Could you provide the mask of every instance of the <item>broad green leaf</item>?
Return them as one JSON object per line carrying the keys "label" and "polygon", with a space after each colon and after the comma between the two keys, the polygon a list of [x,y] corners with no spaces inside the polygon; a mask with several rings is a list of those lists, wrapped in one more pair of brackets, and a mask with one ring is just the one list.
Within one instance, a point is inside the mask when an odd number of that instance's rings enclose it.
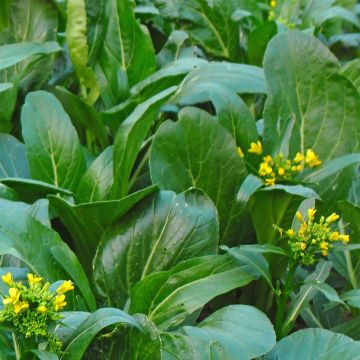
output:
{"label": "broad green leaf", "polygon": [[61,51],[61,47],[55,42],[47,42],[43,44],[39,43],[31,42],[25,42],[23,43],[9,44],[0,46],[0,52],[2,56],[0,60],[0,70],[6,69],[27,59],[32,56],[37,55],[49,55]]}
{"label": "broad green leaf", "polygon": [[181,329],[184,333],[193,338],[200,338],[210,342],[215,341],[219,342],[230,355],[230,359],[234,360],[239,359],[249,360],[267,353],[275,344],[276,338],[274,329],[270,321],[264,313],[254,307],[243,305],[231,305],[217,311],[208,317],[195,327],[186,326]]}
{"label": "broad green leaf", "polygon": [[76,328],[68,339],[64,344],[64,352],[61,356],[61,360],[81,360],[86,350],[97,333],[103,329],[111,325],[121,323],[131,325],[141,329],[141,326],[137,320],[123,311],[115,308],[104,308],[96,311],[88,317]]}
{"label": "broad green leaf", "polygon": [[337,293],[334,288],[327,284],[323,282],[319,282],[318,280],[312,281],[313,280],[307,281],[308,280],[304,281],[305,286],[306,285],[310,285],[316,289],[320,292],[331,302],[338,303],[342,303],[344,304],[342,300],[339,297]]}
{"label": "broad green leaf", "polygon": [[[9,26],[5,31],[0,34],[0,45],[11,44],[26,47],[28,43],[33,43],[48,48],[56,45],[51,45],[47,42],[53,42],[57,40],[58,14],[56,8],[52,2],[47,0],[12,0],[9,17]],[[20,82],[20,87],[25,93],[32,88],[39,88],[46,83],[53,69],[54,57],[51,53],[46,56],[40,55],[31,56],[17,64],[0,72],[0,81],[11,81],[17,84]],[[60,50],[59,46],[56,52]]]}
{"label": "broad green leaf", "polygon": [[206,102],[210,100],[211,96],[215,96],[223,91],[237,93],[248,93],[261,94],[266,93],[266,88],[263,69],[255,66],[240,64],[221,62],[212,62],[204,65],[192,71],[184,80],[180,86],[172,101],[181,105],[189,105]]}
{"label": "broad green leaf", "polygon": [[[265,75],[268,88],[268,96],[264,113],[265,126],[264,137],[264,145],[266,152],[271,152],[277,142],[285,123],[291,115],[295,116],[295,123],[290,142],[290,155],[294,156],[297,151],[304,152],[311,147],[323,162],[348,154],[359,151],[360,124],[358,120],[360,113],[360,97],[354,86],[348,79],[339,75],[340,67],[336,57],[315,37],[296,31],[279,34],[270,41],[265,55],[264,64]],[[328,204],[333,204],[337,200],[345,197],[351,180],[350,171],[346,171],[339,178],[339,173],[319,186],[321,198]]]}
{"label": "broad green leaf", "polygon": [[42,224],[33,218],[28,209],[23,204],[0,199],[0,254],[11,254],[25,263],[31,271],[41,276],[48,281],[53,282],[62,279],[64,280],[70,277],[75,282],[76,286],[81,292],[90,309],[94,307],[94,297],[90,289],[87,277],[78,260],[75,255],[55,231]]}
{"label": "broad green leaf", "polygon": [[28,352],[30,352],[36,355],[37,358],[41,360],[58,360],[59,358],[56,354],[41,350],[31,350]]}
{"label": "broad green leaf", "polygon": [[300,289],[298,294],[293,298],[289,306],[288,312],[283,325],[284,329],[290,330],[297,318],[302,309],[309,303],[319,290],[318,287],[313,285],[312,283],[315,282],[319,284],[325,282],[329,275],[332,267],[331,263],[327,261],[321,260],[317,265],[315,271],[312,273],[305,279],[304,284]]}
{"label": "broad green leaf", "polygon": [[39,199],[45,198],[48,194],[60,194],[70,196],[73,194],[70,191],[62,188],[57,187],[48,183],[36,180],[19,178],[20,177],[11,177],[9,178],[0,178],[0,182],[13,189],[18,195],[21,200],[26,202],[31,203]]}
{"label": "broad green leaf", "polygon": [[210,98],[211,101],[214,105],[219,122],[226,128],[236,141],[236,143],[241,149],[246,150],[250,148],[250,143],[258,140],[258,135],[255,121],[250,112],[247,106],[242,99],[235,94],[228,91],[223,91],[216,94],[212,94]]}
{"label": "broad green leaf", "polygon": [[251,251],[251,247],[248,252],[246,245],[244,247],[242,246],[234,248],[230,248],[223,246],[222,249],[226,251],[230,255],[236,259],[242,265],[247,265],[253,269],[254,273],[256,273],[260,276],[263,276],[266,281],[273,291],[274,290],[272,282],[271,274],[269,268],[269,264],[264,256],[260,253],[255,251]]}
{"label": "broad green leaf", "polygon": [[[236,248],[231,248],[235,250],[238,249],[243,250],[248,252],[270,254],[270,253],[285,256],[289,256],[288,252],[279,247],[273,245],[267,244],[261,244],[263,245],[257,244],[251,244],[247,245],[240,245],[240,246]],[[225,250],[229,249],[225,246],[221,246],[221,249]]]}
{"label": "broad green leaf", "polygon": [[254,174],[249,174],[245,179],[241,185],[240,189],[235,200],[241,204],[246,205],[248,202],[251,196],[260,188],[264,186],[264,184],[262,180],[258,177],[253,175]]}
{"label": "broad green leaf", "polygon": [[356,290],[351,290],[344,293],[340,296],[341,300],[345,301],[347,304],[351,306],[356,308],[360,308],[360,289],[354,289]]}
{"label": "broad green leaf", "polygon": [[117,105],[128,96],[129,87],[131,87],[154,72],[156,67],[155,57],[155,53],[150,36],[135,19],[132,0],[108,0],[105,5],[105,16],[107,20],[103,43],[98,53],[98,61],[95,69],[99,79],[102,99],[107,108]]}
{"label": "broad green leaf", "polygon": [[114,146],[113,164],[114,168],[114,181],[111,194],[111,199],[117,199],[126,196],[129,190],[129,183],[131,172],[140,149],[150,129],[154,122],[160,108],[167,100],[176,89],[176,87],[171,87],[137,106],[135,110],[131,114],[120,126],[115,137]]}
{"label": "broad green leaf", "polygon": [[105,150],[93,161],[84,174],[80,181],[77,196],[78,203],[88,203],[107,200],[110,194],[111,187],[113,183],[113,146],[110,146]]}
{"label": "broad green leaf", "polygon": [[141,202],[104,234],[101,244],[98,249],[94,264],[95,272],[94,277],[101,294],[107,298],[107,302],[113,306],[123,306],[133,286],[149,274],[164,270],[169,270],[180,262],[196,257],[217,253],[218,237],[218,227],[217,212],[212,202],[200,191],[194,189],[177,195],[171,192],[162,191],[158,194]]}
{"label": "broad green leaf", "polygon": [[213,118],[205,112],[194,108],[185,108],[179,114],[179,121],[175,123],[169,121],[162,124],[155,136],[150,157],[150,166],[152,181],[164,189],[172,190],[179,193],[191,187],[196,187],[201,189],[212,199],[216,206],[219,214],[220,228],[220,242],[225,243],[234,242],[239,228],[239,218],[243,210],[243,206],[235,201],[239,187],[246,176],[247,172],[243,161],[237,153],[235,141],[227,131]]}
{"label": "broad green leaf", "polygon": [[257,12],[258,10],[255,2],[244,1],[240,0],[229,0],[225,1],[219,0],[210,1],[202,0],[157,0],[156,3],[162,15],[174,21],[187,24],[184,27],[191,36],[205,51],[213,56],[237,61],[240,57],[239,38],[239,28],[236,22],[231,21],[231,17],[234,12],[239,9],[247,10]]}
{"label": "broad green leaf", "polygon": [[312,148],[319,156],[322,161],[352,152],[358,148],[359,126],[357,119],[359,114],[358,106],[360,98],[353,86],[349,81],[338,75],[340,68],[337,60],[327,48],[315,38],[300,32],[295,31],[277,35],[270,42],[265,55],[264,64],[265,75],[268,86],[268,99],[265,111],[265,147],[269,150],[276,141],[283,123],[291,114],[295,114],[295,124],[291,142],[290,153],[293,154],[298,151],[305,152],[307,148]]}
{"label": "broad green leaf", "polygon": [[347,77],[354,85],[357,89],[359,93],[360,91],[360,59],[356,59],[352,61],[351,61],[344,66],[343,67],[340,72],[343,76]]}
{"label": "broad green leaf", "polygon": [[0,131],[6,133],[10,131],[12,127],[11,119],[15,108],[17,97],[17,86],[11,83],[2,83],[0,86],[0,103],[5,104],[0,111]]}
{"label": "broad green leaf", "polygon": [[26,156],[25,148],[24,144],[20,142],[14,137],[10,135],[0,133],[0,177],[2,178],[11,177],[30,178],[30,174],[28,162]]}
{"label": "broad green leaf", "polygon": [[274,225],[286,229],[290,228],[292,224],[294,216],[300,204],[303,200],[308,198],[311,199],[318,198],[317,194],[312,189],[299,185],[292,186],[282,185],[274,185],[276,186],[267,187],[255,193],[251,207],[251,215],[256,230],[257,240],[260,244],[274,244],[278,236],[278,232],[274,227]]}
{"label": "broad green leaf", "polygon": [[130,312],[134,313],[138,312],[146,314],[150,320],[154,322],[161,331],[179,325],[191,314],[202,307],[208,302],[215,297],[236,288],[244,286],[256,278],[256,277],[248,266],[239,266],[237,261],[228,255],[211,255],[205,257],[197,258],[183,262],[170,270],[151,274],[141,281],[137,283],[131,292],[131,297]]}
{"label": "broad green leaf", "polygon": [[[138,321],[141,326],[141,332],[137,327],[125,328],[119,332],[118,339],[112,346],[112,350],[109,356],[109,360],[162,360],[161,351],[162,346],[159,333],[156,327],[152,322],[148,320],[146,316],[141,314],[135,314],[134,318]],[[123,349],[119,355],[119,348]]]}
{"label": "broad green leaf", "polygon": [[336,333],[340,333],[348,336],[355,340],[360,340],[359,325],[360,327],[360,316],[356,316],[351,320],[343,322],[332,328],[330,329]]}
{"label": "broad green leaf", "polygon": [[89,67],[87,65],[89,57],[89,51],[87,41],[87,20],[85,0],[67,0],[67,12],[66,35],[67,44],[69,48],[70,56],[75,69],[80,81],[81,89],[81,94],[89,104],[94,104],[100,94],[100,90],[97,81],[95,72]]}
{"label": "broad green leaf", "polygon": [[322,12],[318,12],[314,18],[315,23],[319,26],[325,22],[325,21],[330,20],[336,18],[347,21],[358,28],[360,28],[360,24],[359,20],[356,15],[352,11],[345,8],[341,6],[333,6],[328,9],[327,10]]}
{"label": "broad green leaf", "polygon": [[355,341],[346,336],[322,329],[307,329],[303,330],[300,330],[281,340],[270,353],[266,355],[265,360],[337,360],[341,358],[343,360],[360,360],[360,342]]}
{"label": "broad green leaf", "polygon": [[212,342],[177,333],[165,333],[161,333],[162,349],[161,353],[162,355],[162,360],[185,360],[189,359],[200,360],[232,360],[232,359],[222,346],[218,343],[214,341]]}
{"label": "broad green leaf", "polygon": [[108,134],[102,121],[101,116],[93,107],[89,105],[79,97],[62,87],[58,86],[53,90],[53,92],[61,103],[65,110],[69,116],[74,126],[79,130],[87,130],[91,132],[94,138],[94,142],[98,142],[101,148],[105,149],[109,144]]}
{"label": "broad green leaf", "polygon": [[71,122],[68,116],[55,96],[42,90],[28,94],[21,112],[22,131],[26,146],[26,149],[32,176],[35,179],[50,183],[56,186],[74,191],[77,189],[79,181],[85,170],[85,161],[83,152],[76,131]]}
{"label": "broad green leaf", "polygon": [[76,205],[72,204],[61,198],[56,196],[49,196],[50,205],[54,208],[57,214],[70,233],[74,242],[75,248],[82,264],[87,271],[90,271],[92,267],[91,265],[98,245],[103,234],[110,225],[116,221],[135,205],[139,201],[149,194],[157,190],[157,186],[152,186],[132,194],[120,200],[95,202]]}

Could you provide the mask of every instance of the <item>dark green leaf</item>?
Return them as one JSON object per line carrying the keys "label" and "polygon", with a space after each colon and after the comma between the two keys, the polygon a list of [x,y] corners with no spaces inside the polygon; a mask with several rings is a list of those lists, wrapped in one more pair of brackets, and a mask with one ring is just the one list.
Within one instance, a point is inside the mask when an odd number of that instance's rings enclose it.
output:
{"label": "dark green leaf", "polygon": [[27,95],[21,114],[22,130],[31,171],[33,178],[47,182],[56,186],[75,191],[85,170],[85,161],[83,152],[76,131],[67,115],[59,102],[54,95],[43,91],[37,91]]}
{"label": "dark green leaf", "polygon": [[221,125],[207,113],[194,108],[185,108],[179,114],[179,121],[175,123],[168,121],[161,125],[154,139],[150,159],[151,176],[154,183],[158,183],[162,189],[169,189],[178,193],[186,190],[191,187],[201,188],[214,202],[219,212],[221,242],[233,242],[239,229],[239,218],[244,207],[235,201],[240,184],[246,176],[246,168],[236,149],[235,141]]}
{"label": "dark green leaf", "polygon": [[157,271],[168,270],[182,261],[196,257],[216,253],[218,241],[218,223],[216,209],[211,201],[198,190],[190,190],[177,196],[171,192],[161,192],[157,195],[141,202],[126,216],[122,219],[105,234],[94,261],[95,273],[95,280],[102,295],[106,297],[112,306],[123,306],[132,287],[146,276]]}
{"label": "dark green leaf", "polygon": [[169,271],[164,271],[152,274],[136,284],[131,293],[131,298],[130,313],[140,312],[148,315],[149,319],[155,323],[159,329],[164,330],[179,325],[191,314],[199,309],[216,296],[247,284],[256,278],[248,266],[239,266],[237,261],[228,255],[212,255],[204,257],[197,258],[183,262]]}

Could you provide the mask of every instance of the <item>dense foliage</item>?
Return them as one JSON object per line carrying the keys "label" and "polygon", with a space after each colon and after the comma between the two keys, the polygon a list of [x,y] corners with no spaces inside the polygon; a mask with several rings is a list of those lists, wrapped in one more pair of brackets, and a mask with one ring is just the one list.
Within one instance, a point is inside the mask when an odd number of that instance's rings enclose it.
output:
{"label": "dense foliage", "polygon": [[199,360],[292,359],[317,360],[360,359],[360,59],[360,4],[352,0],[4,0],[0,1],[0,283],[0,359],[49,359]]}

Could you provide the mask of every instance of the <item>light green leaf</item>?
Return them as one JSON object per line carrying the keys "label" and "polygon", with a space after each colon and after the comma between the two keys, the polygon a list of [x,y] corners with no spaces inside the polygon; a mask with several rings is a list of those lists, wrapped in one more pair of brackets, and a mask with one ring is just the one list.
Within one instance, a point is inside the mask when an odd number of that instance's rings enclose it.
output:
{"label": "light green leaf", "polygon": [[12,126],[11,119],[15,108],[17,97],[17,86],[11,83],[0,83],[0,103],[6,104],[0,111],[0,131],[5,133],[10,132]]}
{"label": "light green leaf", "polygon": [[67,12],[66,35],[67,44],[69,48],[71,59],[80,81],[82,95],[89,104],[94,104],[100,94],[100,90],[97,81],[95,72],[89,67],[87,65],[89,57],[89,51],[87,41],[87,17],[85,0],[67,0]]}
{"label": "light green leaf", "polygon": [[360,289],[354,289],[356,290],[351,290],[344,293],[340,296],[341,300],[345,301],[347,304],[351,306],[356,308],[360,308]]}
{"label": "light green leaf", "polygon": [[218,209],[220,225],[220,241],[224,243],[234,242],[240,227],[239,219],[243,210],[243,206],[235,201],[239,187],[246,176],[247,172],[243,161],[237,153],[235,141],[225,129],[213,118],[206,112],[193,108],[185,108],[179,114],[179,120],[175,123],[169,121],[162,124],[156,134],[151,151],[150,162],[151,177],[153,182],[159,184],[160,188],[174,191],[178,193],[186,190],[191,187],[201,188],[213,201]]}
{"label": "light green leaf", "polygon": [[28,352],[30,352],[36,355],[38,359],[43,360],[58,360],[59,358],[56,354],[41,350],[31,350]]}
{"label": "light green leaf", "polygon": [[355,341],[346,336],[328,331],[323,329],[306,329],[304,330],[300,330],[281,340],[269,354],[264,358],[267,360],[337,360],[341,358],[343,360],[360,360],[360,342]]}
{"label": "light green leaf", "polygon": [[0,133],[0,178],[13,177],[30,178],[30,174],[28,162],[26,156],[25,148],[24,144],[19,141],[11,135],[3,134]]}
{"label": "light green leaf", "polygon": [[343,67],[340,72],[343,76],[347,77],[354,85],[357,89],[359,93],[360,91],[360,59],[356,59],[352,61],[351,61],[345,65]]}
{"label": "light green leaf", "polygon": [[76,131],[71,122],[68,116],[54,95],[43,91],[37,91],[27,95],[21,114],[22,130],[31,172],[33,178],[39,180],[73,191],[77,189],[81,177],[85,170],[85,161],[83,152]]}
{"label": "light green leaf", "polygon": [[95,273],[94,277],[101,294],[107,298],[107,302],[113,306],[123,306],[133,286],[149,274],[164,270],[169,270],[180,262],[196,257],[216,253],[218,242],[218,222],[216,209],[211,201],[201,191],[193,189],[178,195],[163,191],[156,195],[141,202],[128,214],[113,226],[104,234],[94,262]]}
{"label": "light green leaf", "polygon": [[219,342],[230,355],[230,359],[236,360],[238,359],[249,360],[267,353],[274,345],[276,341],[275,331],[270,321],[264,313],[254,307],[243,305],[231,305],[217,311],[208,317],[195,327],[186,326],[181,329],[184,333],[193,338],[200,338],[210,342],[215,341]]}
{"label": "light green leaf", "polygon": [[240,64],[221,62],[213,62],[204,65],[192,71],[184,80],[180,86],[172,101],[183,106],[206,102],[210,100],[212,96],[215,96],[222,91],[236,93],[248,93],[261,94],[266,93],[266,88],[263,69],[255,66]]}
{"label": "light green leaf", "polygon": [[61,47],[55,42],[47,42],[43,44],[39,43],[31,42],[25,42],[23,43],[9,44],[0,46],[0,51],[2,55],[0,62],[0,70],[8,68],[25,60],[32,56],[37,55],[49,55],[61,51]]}
{"label": "light green leaf", "polygon": [[130,313],[138,312],[147,314],[148,318],[155,323],[160,330],[164,330],[181,324],[189,315],[193,313],[215,297],[236,288],[244,286],[256,278],[256,276],[248,266],[239,266],[237,261],[228,255],[212,255],[204,257],[197,258],[183,262],[170,270],[151,274],[141,281],[137,283],[131,292],[131,298]]}

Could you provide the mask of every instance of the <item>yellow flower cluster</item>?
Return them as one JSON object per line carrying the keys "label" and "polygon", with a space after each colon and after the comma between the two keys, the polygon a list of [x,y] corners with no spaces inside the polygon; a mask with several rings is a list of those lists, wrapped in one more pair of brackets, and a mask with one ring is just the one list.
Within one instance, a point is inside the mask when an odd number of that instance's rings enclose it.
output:
{"label": "yellow flower cluster", "polygon": [[315,223],[315,216],[316,212],[315,208],[309,208],[307,214],[307,219],[304,219],[300,212],[296,212],[296,218],[300,226],[297,231],[291,228],[286,231],[280,228],[278,228],[282,237],[284,235],[289,239],[288,243],[290,246],[292,258],[297,262],[306,265],[310,265],[316,262],[316,253],[320,252],[323,256],[327,256],[330,248],[332,247],[331,242],[338,241],[345,243],[349,243],[349,235],[345,235],[331,229],[331,224],[337,222],[339,219],[339,215],[333,213],[326,218],[322,215],[319,221]]}
{"label": "yellow flower cluster", "polygon": [[[274,183],[281,183],[286,182],[292,179],[296,173],[301,172],[306,166],[313,168],[322,164],[318,157],[312,149],[308,149],[305,154],[305,155],[298,152],[292,160],[285,158],[283,154],[281,153],[273,157],[270,155],[265,156],[259,167],[258,173],[263,180],[266,186],[271,186],[276,184]],[[263,151],[262,145],[260,141],[251,143],[247,153],[254,153],[252,154],[262,155]],[[242,151],[239,147],[238,152],[241,157],[245,157]]]}
{"label": "yellow flower cluster", "polygon": [[37,275],[31,274],[27,274],[27,286],[20,281],[14,281],[10,272],[1,277],[3,282],[9,286],[8,295],[3,296],[4,309],[0,313],[0,321],[14,328],[25,337],[38,336],[45,338],[50,345],[57,351],[61,348],[61,341],[53,334],[48,334],[48,327],[51,322],[61,319],[62,315],[57,313],[67,305],[65,298],[65,293],[75,288],[71,281],[65,281],[53,292],[49,290],[50,286],[49,282],[44,283],[43,279]]}

